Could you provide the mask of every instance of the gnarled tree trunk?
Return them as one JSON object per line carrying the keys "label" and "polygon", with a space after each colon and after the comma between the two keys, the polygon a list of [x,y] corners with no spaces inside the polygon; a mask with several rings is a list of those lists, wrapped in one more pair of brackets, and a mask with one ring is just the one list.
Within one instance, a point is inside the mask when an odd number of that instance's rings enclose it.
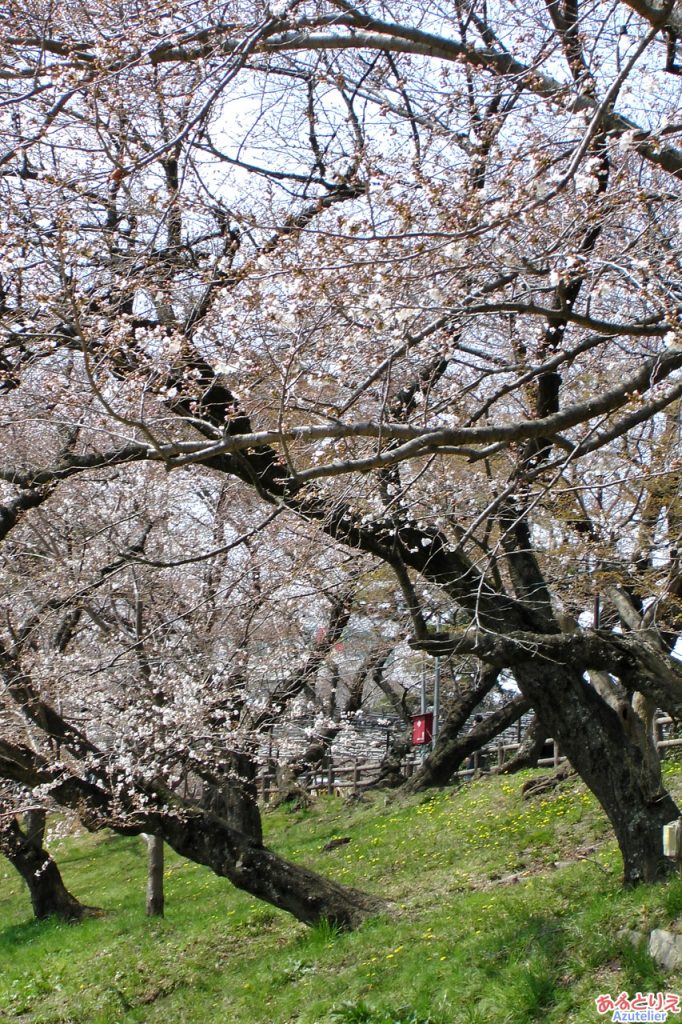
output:
{"label": "gnarled tree trunk", "polygon": [[167,816],[159,820],[159,828],[167,842],[179,853],[195,862],[206,865],[219,875],[229,878],[235,886],[291,914],[303,923],[313,925],[327,920],[332,926],[347,930],[355,928],[371,915],[387,909],[386,901],[361,891],[338,884],[307,869],[287,861],[262,845],[231,829],[218,819],[204,814],[181,819],[175,816]]}
{"label": "gnarled tree trunk", "polygon": [[614,829],[623,856],[625,883],[651,882],[668,872],[670,866],[662,851],[661,830],[664,824],[679,817],[679,811],[674,801],[662,786],[660,772],[654,771],[643,749],[640,721],[631,710],[620,713],[605,703],[580,674],[568,666],[542,665],[527,662],[514,670],[521,690],[532,702],[544,724],[603,807]]}
{"label": "gnarled tree trunk", "polygon": [[0,849],[27,884],[35,917],[41,920],[53,915],[67,921],[78,921],[87,909],[66,888],[56,863],[42,846],[40,842],[36,842],[32,835],[23,832],[15,815],[0,812]]}
{"label": "gnarled tree trunk", "polygon": [[[108,828],[125,835],[153,834],[163,838],[179,854],[207,867],[248,893],[294,915],[301,922],[312,925],[325,921],[340,929],[353,929],[373,914],[387,909],[387,901],[367,893],[338,884],[302,867],[292,864],[262,845],[258,828],[250,835],[237,829],[216,813],[166,790],[162,784],[145,784],[142,780],[128,781],[125,807],[120,804],[121,790],[116,797],[105,776],[98,781],[84,780],[80,775],[70,774],[62,763],[57,769],[45,758],[28,748],[0,741],[0,776],[24,785],[33,786],[49,783],[52,798],[62,805],[77,809],[84,825],[92,831]],[[236,816],[249,821],[257,809],[246,807],[235,811]],[[242,791],[242,798],[248,801],[247,791]]]}

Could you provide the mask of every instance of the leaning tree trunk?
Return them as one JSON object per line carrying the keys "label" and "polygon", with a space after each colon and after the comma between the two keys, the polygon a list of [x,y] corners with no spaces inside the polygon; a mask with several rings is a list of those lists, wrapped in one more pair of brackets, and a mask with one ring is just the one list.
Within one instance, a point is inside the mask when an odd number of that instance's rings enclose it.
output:
{"label": "leaning tree trunk", "polygon": [[[208,867],[217,875],[228,878],[237,888],[292,914],[301,922],[312,925],[325,921],[341,929],[355,928],[370,916],[389,908],[385,900],[355,889],[338,884],[285,860],[262,844],[259,827],[253,827],[250,835],[234,827],[218,814],[180,797],[159,782],[149,783],[139,779],[129,784],[124,806],[120,806],[120,790],[115,799],[110,777],[102,776],[99,782],[69,773],[63,764],[54,767],[46,758],[27,747],[10,744],[0,738],[0,777],[31,787],[49,783],[51,797],[62,805],[77,809],[83,825],[92,831],[108,828],[125,835],[157,834],[182,856]],[[246,807],[235,816],[250,822],[258,810]],[[246,790],[242,790],[243,799],[250,801]]]}
{"label": "leaning tree trunk", "polygon": [[0,814],[0,850],[9,860],[27,884],[35,917],[41,920],[53,915],[63,920],[70,921],[79,920],[87,909],[66,888],[56,863],[39,843],[31,841],[30,837],[23,832],[16,817],[9,814]]}
{"label": "leaning tree trunk", "polygon": [[418,772],[402,786],[403,792],[414,793],[432,787],[446,785],[464,759],[474,753],[523,715],[530,708],[530,702],[522,695],[516,698],[484,720],[468,733],[461,733],[462,723],[458,715],[449,716],[438,735],[435,747]]}
{"label": "leaning tree trunk", "polygon": [[663,824],[679,818],[680,813],[674,801],[662,786],[661,777],[645,753],[647,741],[642,723],[629,704],[623,703],[618,710],[608,705],[584,679],[583,675],[568,665],[525,663],[514,669],[521,690],[532,702],[543,723],[603,807],[613,827],[623,858],[625,883],[652,882],[668,871],[670,866],[662,851],[661,831]]}
{"label": "leaning tree trunk", "polygon": [[520,745],[515,755],[497,769],[497,774],[511,774],[523,769],[536,767],[549,734],[535,714],[521,739]]}
{"label": "leaning tree trunk", "polygon": [[[161,837],[178,853],[197,863],[202,863],[250,894],[294,915],[301,922],[313,925],[325,920],[342,929],[353,929],[371,914],[387,907],[384,901],[360,891],[342,886],[285,860],[263,846],[260,813],[257,805],[254,766],[247,754],[229,751],[225,756],[224,773],[221,777],[204,775],[205,788],[200,807],[185,805],[179,814],[153,814],[154,828],[145,829]],[[169,795],[166,804],[178,803],[177,799]]]}
{"label": "leaning tree trunk", "polygon": [[178,815],[158,815],[154,827],[178,853],[196,863],[204,864],[217,874],[227,878],[237,887],[293,915],[302,923],[313,925],[326,921],[333,926],[346,930],[354,929],[371,915],[387,909],[386,901],[361,891],[338,884],[307,869],[287,861],[255,840],[230,828],[225,822],[205,812],[194,814],[189,813]]}

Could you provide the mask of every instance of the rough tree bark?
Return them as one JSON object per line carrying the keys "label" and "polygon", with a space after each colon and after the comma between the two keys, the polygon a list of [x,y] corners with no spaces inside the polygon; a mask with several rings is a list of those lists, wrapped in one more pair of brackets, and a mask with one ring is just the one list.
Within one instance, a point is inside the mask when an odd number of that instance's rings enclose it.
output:
{"label": "rough tree bark", "polygon": [[257,792],[256,769],[253,760],[246,752],[237,750],[222,752],[222,760],[209,768],[196,766],[196,769],[202,780],[201,807],[227,822],[233,829],[246,835],[258,842],[262,842],[262,823],[257,801]]}
{"label": "rough tree bark", "polygon": [[45,758],[26,747],[0,741],[0,776],[28,786],[49,785],[52,798],[62,805],[77,809],[84,826],[93,831],[107,827],[126,835],[152,834],[161,837],[180,855],[208,867],[221,877],[227,877],[236,887],[293,915],[301,922],[312,925],[325,921],[341,929],[355,928],[370,916],[388,908],[386,901],[364,892],[338,884],[302,867],[292,864],[265,847],[259,838],[241,832],[215,813],[187,800],[183,800],[159,784],[151,785],[143,782],[119,779],[116,793],[103,772],[96,782],[92,771],[87,780],[61,766],[56,770]]}
{"label": "rough tree bark", "polygon": [[37,807],[26,810],[23,816],[24,824],[24,829],[30,842],[41,847],[44,845],[46,832],[47,817],[47,813],[43,808]]}
{"label": "rough tree bark", "polygon": [[167,842],[180,854],[211,869],[217,874],[228,878],[237,887],[291,914],[303,923],[313,925],[327,920],[332,926],[347,930],[355,928],[370,916],[388,908],[386,901],[363,892],[340,885],[309,870],[287,861],[265,847],[230,829],[218,819],[208,819],[206,814],[182,818],[164,815],[158,823]]}
{"label": "rough tree bark", "polygon": [[5,855],[27,884],[35,917],[41,920],[53,915],[65,921],[76,921],[81,919],[88,908],[81,904],[66,888],[57,865],[33,833],[24,832],[15,816],[5,806],[0,806],[0,852]]}
{"label": "rough tree bark", "polygon": [[641,722],[627,704],[621,714],[606,704],[578,672],[570,666],[538,665],[527,663],[514,669],[519,685],[536,709],[544,724],[603,807],[614,829],[623,858],[625,882],[630,884],[655,880],[669,871],[669,863],[662,853],[661,830],[664,824],[679,817],[679,811],[674,801],[662,786],[660,772],[654,771],[644,751]]}
{"label": "rough tree bark", "polygon": [[164,843],[162,838],[154,835],[146,836],[148,857],[147,889],[146,898],[146,916],[164,916]]}

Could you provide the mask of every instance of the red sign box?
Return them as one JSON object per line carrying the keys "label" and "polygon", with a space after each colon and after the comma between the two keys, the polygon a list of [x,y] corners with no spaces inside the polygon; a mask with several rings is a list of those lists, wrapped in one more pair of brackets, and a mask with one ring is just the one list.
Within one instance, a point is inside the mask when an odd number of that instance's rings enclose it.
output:
{"label": "red sign box", "polygon": [[412,745],[424,745],[431,742],[433,733],[433,713],[427,713],[418,715],[412,717]]}

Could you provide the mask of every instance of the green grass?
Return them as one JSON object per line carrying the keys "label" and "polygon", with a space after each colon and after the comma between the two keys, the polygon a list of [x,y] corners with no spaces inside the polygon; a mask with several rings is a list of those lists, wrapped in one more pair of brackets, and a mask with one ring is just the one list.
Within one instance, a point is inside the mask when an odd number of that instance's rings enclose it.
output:
{"label": "green grass", "polygon": [[[68,886],[84,902],[100,906],[105,913],[76,925],[32,922],[27,892],[7,862],[0,862],[0,1021],[45,1024],[328,1024],[520,1024],[536,1021],[563,1024],[595,1022],[594,997],[602,992],[677,990],[682,986],[682,975],[662,975],[645,952],[617,936],[620,928],[671,927],[682,912],[682,882],[675,877],[663,885],[622,890],[620,858],[604,818],[582,785],[571,781],[549,798],[525,803],[518,793],[526,775],[508,780],[481,780],[466,787],[392,804],[381,794],[352,807],[335,798],[323,798],[311,809],[294,814],[282,809],[265,815],[266,842],[282,854],[337,879],[390,897],[394,909],[351,934],[338,934],[328,927],[304,928],[287,915],[252,900],[202,868],[169,853],[166,874],[166,918],[152,921],[144,916],[145,848],[142,839],[78,834],[51,845]],[[321,848],[330,838],[349,835],[353,842],[325,854]],[[682,766],[666,768],[672,790],[682,790]]]}

